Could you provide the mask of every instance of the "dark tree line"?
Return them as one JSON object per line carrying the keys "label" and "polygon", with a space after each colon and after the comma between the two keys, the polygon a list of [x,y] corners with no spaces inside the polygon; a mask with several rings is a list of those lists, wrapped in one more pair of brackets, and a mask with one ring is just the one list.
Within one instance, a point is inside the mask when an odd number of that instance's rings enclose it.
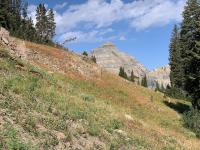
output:
{"label": "dark tree line", "polygon": [[52,42],[53,44],[52,39],[55,34],[55,30],[56,26],[54,18],[54,13],[52,8],[47,11],[44,5],[45,4],[41,4],[37,7],[36,20],[36,25],[34,26],[32,18],[28,17],[28,3],[27,1],[17,0],[0,0],[0,26],[4,27],[5,29],[9,30],[11,35],[22,39],[34,42],[41,43],[51,44]]}
{"label": "dark tree line", "polygon": [[143,87],[148,87],[147,80],[147,76],[145,75],[142,79],[141,84],[139,78],[135,76],[133,70],[131,72],[130,76],[128,76],[124,68],[122,67],[120,67],[119,74],[119,76],[125,79],[135,83],[137,78],[138,82],[138,85],[145,86]]}
{"label": "dark tree line", "polygon": [[170,54],[169,60],[170,60],[171,71],[170,76],[172,89],[175,89],[176,91],[180,91],[187,94],[192,100],[193,107],[196,108],[200,109],[200,5],[198,1],[199,0],[188,0],[183,13],[183,21],[180,26],[180,27],[175,26],[172,34],[169,52]]}

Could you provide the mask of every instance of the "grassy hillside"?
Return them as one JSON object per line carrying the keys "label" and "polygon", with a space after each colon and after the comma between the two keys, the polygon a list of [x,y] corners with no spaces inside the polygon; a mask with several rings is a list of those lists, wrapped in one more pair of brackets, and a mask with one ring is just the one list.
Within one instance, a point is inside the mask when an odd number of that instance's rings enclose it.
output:
{"label": "grassy hillside", "polygon": [[[200,142],[193,133],[183,127],[181,120],[181,114],[183,110],[188,109],[190,103],[180,100],[169,99],[163,96],[163,94],[135,85],[105,71],[101,70],[101,76],[91,76],[91,78],[84,78],[73,71],[70,75],[66,72],[52,71],[50,67],[39,64],[39,62],[30,63],[11,57],[5,50],[1,48],[0,53],[0,145],[0,149],[82,149],[86,150],[107,149],[117,150],[118,149],[126,150],[139,149],[161,149],[165,150],[180,149],[189,149],[194,150],[200,148]],[[37,45],[29,43],[29,48],[43,50],[50,55],[60,51],[46,46]],[[70,62],[76,56],[68,52],[63,52]],[[87,64],[96,66],[90,62],[84,62]]]}

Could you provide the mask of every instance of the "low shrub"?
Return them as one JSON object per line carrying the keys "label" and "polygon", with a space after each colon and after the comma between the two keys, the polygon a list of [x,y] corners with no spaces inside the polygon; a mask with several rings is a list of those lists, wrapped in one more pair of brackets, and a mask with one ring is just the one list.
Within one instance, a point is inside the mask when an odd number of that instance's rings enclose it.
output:
{"label": "low shrub", "polygon": [[94,102],[95,101],[95,97],[92,95],[82,95],[82,99],[85,101],[90,102]]}
{"label": "low shrub", "polygon": [[191,109],[191,110],[185,113],[184,112],[183,118],[183,122],[185,127],[190,129],[195,133],[198,138],[200,138],[200,111],[196,109]]}
{"label": "low shrub", "polygon": [[185,92],[178,88],[172,87],[166,87],[168,88],[164,91],[165,95],[169,96],[170,97],[178,99],[182,99],[187,100],[188,98]]}

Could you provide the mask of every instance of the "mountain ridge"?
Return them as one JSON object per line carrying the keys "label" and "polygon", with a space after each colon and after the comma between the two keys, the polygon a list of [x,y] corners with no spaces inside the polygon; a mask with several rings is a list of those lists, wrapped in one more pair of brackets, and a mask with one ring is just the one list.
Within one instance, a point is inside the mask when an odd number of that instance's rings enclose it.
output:
{"label": "mountain ridge", "polygon": [[118,75],[120,67],[123,67],[126,73],[130,76],[132,70],[134,73],[134,75],[138,77],[140,81],[141,81],[144,76],[146,75],[148,80],[148,86],[151,88],[155,88],[157,83],[161,86],[167,87],[165,86],[170,85],[169,74],[170,73],[169,66],[167,65],[153,70],[149,70],[135,58],[121,51],[111,42],[107,42],[100,47],[99,48],[95,48],[91,53],[91,55],[95,56],[97,63],[97,64],[106,69]]}

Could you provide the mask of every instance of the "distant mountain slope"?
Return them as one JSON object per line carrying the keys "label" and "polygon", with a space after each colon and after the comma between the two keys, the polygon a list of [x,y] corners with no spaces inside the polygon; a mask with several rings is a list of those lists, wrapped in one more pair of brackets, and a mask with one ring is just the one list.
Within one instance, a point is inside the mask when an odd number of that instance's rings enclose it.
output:
{"label": "distant mountain slope", "polygon": [[161,87],[162,85],[165,87],[169,84],[170,84],[169,74],[170,72],[170,67],[168,66],[156,69],[152,71],[150,71],[147,69],[139,62],[133,57],[129,56],[129,55],[122,52],[113,44],[109,42],[102,46],[93,50],[91,54],[95,56],[98,64],[102,67],[116,74],[120,73],[119,72],[119,68],[123,66],[128,75],[130,75],[132,70],[133,70],[135,76],[139,77],[140,79],[146,75],[147,75],[148,82],[148,86],[151,88],[155,88],[156,83],[157,81]]}
{"label": "distant mountain slope", "polygon": [[147,74],[148,80],[148,86],[151,87],[155,88],[156,87],[156,83],[157,81],[159,85],[165,87],[167,87],[167,85],[170,85],[170,80],[169,76],[170,72],[170,66],[169,65],[159,68],[155,69],[152,71],[151,71]]}
{"label": "distant mountain slope", "polygon": [[118,50],[116,46],[109,42],[105,44],[102,47],[94,49],[91,54],[95,56],[97,60],[97,64],[98,64],[102,67],[113,72],[117,74],[119,73],[119,68],[123,66],[128,75],[130,75],[132,70],[133,70],[135,76],[139,77],[143,77],[146,73],[148,70],[140,63],[134,58]]}

